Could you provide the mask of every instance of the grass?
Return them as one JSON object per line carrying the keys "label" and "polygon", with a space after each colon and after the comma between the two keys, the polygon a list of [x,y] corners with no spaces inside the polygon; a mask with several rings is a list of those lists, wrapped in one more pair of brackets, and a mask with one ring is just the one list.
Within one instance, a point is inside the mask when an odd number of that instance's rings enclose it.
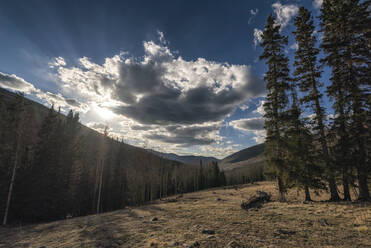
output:
{"label": "grass", "polygon": [[[288,203],[282,203],[275,201],[265,204],[261,209],[246,211],[240,208],[241,201],[247,199],[258,190],[263,190],[273,195],[273,200],[277,199],[275,184],[269,182],[265,182],[252,185],[246,185],[237,189],[231,188],[221,188],[186,194],[181,197],[175,195],[177,202],[168,202],[167,199],[157,201],[150,205],[135,207],[98,215],[94,215],[49,223],[0,229],[0,247],[136,247],[174,247],[176,241],[181,248],[186,244],[191,245],[196,241],[200,242],[200,247],[224,247],[233,240],[243,247],[371,247],[371,204],[318,202],[329,197],[326,193],[314,198],[317,202],[304,204],[299,201],[303,199],[303,195],[293,190],[288,193]],[[201,233],[203,229],[214,230],[214,235]],[[150,220],[155,216],[159,219],[156,221]]]}

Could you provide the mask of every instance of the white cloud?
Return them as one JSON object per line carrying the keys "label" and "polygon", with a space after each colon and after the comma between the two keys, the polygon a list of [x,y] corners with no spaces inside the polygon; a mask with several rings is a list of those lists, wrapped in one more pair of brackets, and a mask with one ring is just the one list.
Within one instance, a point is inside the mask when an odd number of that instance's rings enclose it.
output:
{"label": "white cloud", "polygon": [[255,10],[253,9],[250,10],[250,14],[253,15],[257,15],[259,11],[257,8]]}
{"label": "white cloud", "polygon": [[49,63],[50,68],[54,68],[60,66],[66,66],[66,62],[65,62],[64,58],[60,57],[57,57],[55,58],[50,62]]}
{"label": "white cloud", "polygon": [[58,94],[54,94],[50,92],[45,92],[38,89],[32,84],[17,76],[13,74],[11,75],[0,72],[0,87],[14,91],[19,91],[25,94],[32,95],[42,101],[49,105],[53,105],[57,108],[61,107],[62,111],[66,111],[70,109],[81,112],[85,112],[88,110],[88,106],[79,102],[74,99],[68,99],[64,97],[59,93]]}
{"label": "white cloud", "polygon": [[265,101],[263,100],[262,99],[259,103],[259,105],[257,109],[253,111],[253,113],[257,113],[263,116],[265,113],[264,109],[264,105]]}
{"label": "white cloud", "polygon": [[312,2],[314,8],[318,9],[322,7],[323,1],[324,0],[314,0],[313,3]]}
{"label": "white cloud", "polygon": [[280,30],[281,30],[288,25],[291,19],[297,14],[299,10],[298,6],[291,4],[283,5],[279,2],[277,2],[272,5],[272,7],[274,12],[276,16],[276,24],[279,25],[280,25]]}
{"label": "white cloud", "polygon": [[262,39],[263,31],[259,29],[255,28],[254,29],[254,44],[255,46],[262,41]]}
{"label": "white cloud", "polygon": [[0,86],[4,88],[25,93],[25,94],[29,94],[33,92],[38,92],[39,90],[34,87],[33,84],[32,84],[17,76],[13,74],[11,75],[3,73],[0,72]]}
{"label": "white cloud", "polygon": [[159,30],[157,30],[158,37],[161,44],[166,45],[170,43],[166,40],[163,32]]}
{"label": "white cloud", "polygon": [[255,16],[258,14],[259,11],[256,7],[255,11],[254,9],[251,9],[250,12],[251,16],[249,17],[248,24],[249,24],[253,21]]}
{"label": "white cloud", "polygon": [[249,106],[245,104],[243,106],[242,104],[239,108],[243,111],[245,111],[249,109]]}

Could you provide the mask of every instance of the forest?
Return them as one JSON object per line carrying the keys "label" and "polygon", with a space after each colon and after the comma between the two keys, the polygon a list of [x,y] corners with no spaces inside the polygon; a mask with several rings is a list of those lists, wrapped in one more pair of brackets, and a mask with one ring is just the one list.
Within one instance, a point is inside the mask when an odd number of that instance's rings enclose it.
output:
{"label": "forest", "polygon": [[70,111],[66,116],[57,111],[53,107],[49,109],[27,99],[23,95],[7,92],[0,103],[0,195],[1,199],[0,206],[3,223],[27,223],[54,220],[103,212],[141,204],[171,195],[200,190],[207,188],[226,185],[226,178],[223,171],[220,171],[216,162],[208,164],[188,165],[165,159],[143,149],[126,144],[121,140],[111,138],[106,130],[104,134],[99,133],[88,128],[79,123],[79,115]]}
{"label": "forest", "polygon": [[[267,168],[265,172],[277,181],[280,200],[285,202],[285,194],[288,188],[293,187],[304,189],[306,202],[311,200],[310,190],[328,189],[331,195],[330,201],[351,201],[351,190],[354,190],[359,201],[370,201],[370,189],[369,180],[371,168],[371,134],[370,130],[371,120],[371,73],[370,68],[371,34],[370,1],[343,1],[329,0],[323,2],[319,18],[321,38],[317,38],[314,24],[314,19],[307,9],[301,7],[294,23],[296,29],[293,34],[297,44],[293,66],[294,70],[290,74],[290,62],[285,52],[289,37],[280,34],[280,26],[276,24],[273,15],[269,16],[262,36],[261,46],[264,50],[260,57],[268,65],[265,76],[267,95],[265,105],[265,128],[267,132],[265,155]],[[323,90],[322,72],[326,66],[331,72],[327,88]],[[323,91],[331,101],[333,109],[323,109]]]}

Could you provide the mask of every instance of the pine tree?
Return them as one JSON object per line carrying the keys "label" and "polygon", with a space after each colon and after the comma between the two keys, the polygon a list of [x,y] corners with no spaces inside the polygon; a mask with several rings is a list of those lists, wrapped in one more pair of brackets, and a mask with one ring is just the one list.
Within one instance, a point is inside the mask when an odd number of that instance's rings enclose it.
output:
{"label": "pine tree", "polygon": [[359,200],[368,200],[370,197],[367,182],[367,176],[368,170],[366,160],[366,138],[367,130],[365,127],[367,112],[367,88],[370,84],[370,78],[369,65],[370,61],[369,46],[369,38],[366,34],[370,24],[369,9],[370,2],[361,3],[357,0],[336,1],[334,0],[325,0],[322,7],[321,24],[324,35],[322,47],[327,56],[323,60],[332,70],[331,84],[326,92],[335,100],[334,107],[336,114],[333,127],[335,133],[336,143],[334,147],[335,151],[335,161],[342,169],[345,200],[350,200],[348,183],[352,182],[351,173],[353,169],[351,165],[355,164],[358,172],[359,196]]}
{"label": "pine tree", "polygon": [[349,26],[347,32],[351,32],[349,45],[346,49],[345,58],[347,65],[348,75],[350,86],[351,117],[350,128],[352,151],[352,158],[354,158],[358,181],[359,189],[359,196],[358,200],[371,200],[368,185],[368,178],[371,168],[370,164],[367,160],[367,135],[370,135],[370,131],[367,128],[367,116],[371,108],[368,97],[370,93],[371,79],[370,65],[371,61],[370,43],[371,31],[371,1],[366,1],[362,3],[359,1],[352,1],[347,9],[351,9],[348,20]]}
{"label": "pine tree", "polygon": [[329,187],[332,201],[336,201],[340,199],[337,191],[334,170],[330,160],[328,146],[326,136],[324,120],[324,110],[320,103],[322,96],[320,89],[323,85],[318,81],[321,76],[321,71],[319,66],[317,66],[317,57],[320,50],[316,46],[316,38],[314,34],[315,28],[313,24],[313,20],[309,11],[302,6],[299,10],[299,14],[295,19],[296,31],[294,33],[298,48],[295,54],[295,60],[294,64],[295,68],[294,75],[299,85],[299,88],[303,95],[300,102],[312,108],[314,113],[313,133],[317,137],[321,147],[321,155],[325,164],[326,171],[327,171]]}
{"label": "pine tree", "polygon": [[267,61],[268,69],[264,78],[266,83],[267,92],[268,90],[266,101],[264,104],[265,116],[265,128],[267,132],[265,153],[266,163],[271,170],[270,175],[275,177],[278,183],[279,197],[280,201],[285,201],[285,180],[287,177],[287,165],[285,159],[284,138],[283,140],[284,130],[284,125],[282,125],[288,102],[286,91],[290,89],[289,80],[290,82],[288,60],[284,53],[284,48],[288,42],[288,38],[280,34],[280,26],[275,24],[274,18],[271,14],[268,18],[262,37],[261,46],[265,49],[259,59]]}

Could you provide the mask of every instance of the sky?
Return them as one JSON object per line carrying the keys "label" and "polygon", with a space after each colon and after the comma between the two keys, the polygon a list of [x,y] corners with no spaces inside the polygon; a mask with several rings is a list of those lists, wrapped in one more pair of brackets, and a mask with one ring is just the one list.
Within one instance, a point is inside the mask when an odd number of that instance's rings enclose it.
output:
{"label": "sky", "polygon": [[[101,132],[107,124],[111,136],[133,145],[181,155],[190,154],[222,158],[241,149],[264,142],[265,136],[262,104],[266,93],[263,78],[266,68],[264,62],[258,59],[263,49],[259,46],[261,32],[270,13],[281,26],[281,33],[289,36],[289,43],[286,49],[292,67],[296,44],[292,34],[294,30],[293,21],[301,5],[311,10],[314,17],[318,16],[322,0],[262,1],[174,0],[169,1],[57,0],[39,1],[1,0],[0,5],[0,87],[14,91],[22,91],[28,97],[49,107],[53,105],[66,113],[71,109],[79,113],[82,124]],[[325,69],[323,79],[325,86],[329,75]],[[325,108],[330,106],[328,99],[324,99]],[[319,30],[317,18],[315,19],[316,29]]]}

